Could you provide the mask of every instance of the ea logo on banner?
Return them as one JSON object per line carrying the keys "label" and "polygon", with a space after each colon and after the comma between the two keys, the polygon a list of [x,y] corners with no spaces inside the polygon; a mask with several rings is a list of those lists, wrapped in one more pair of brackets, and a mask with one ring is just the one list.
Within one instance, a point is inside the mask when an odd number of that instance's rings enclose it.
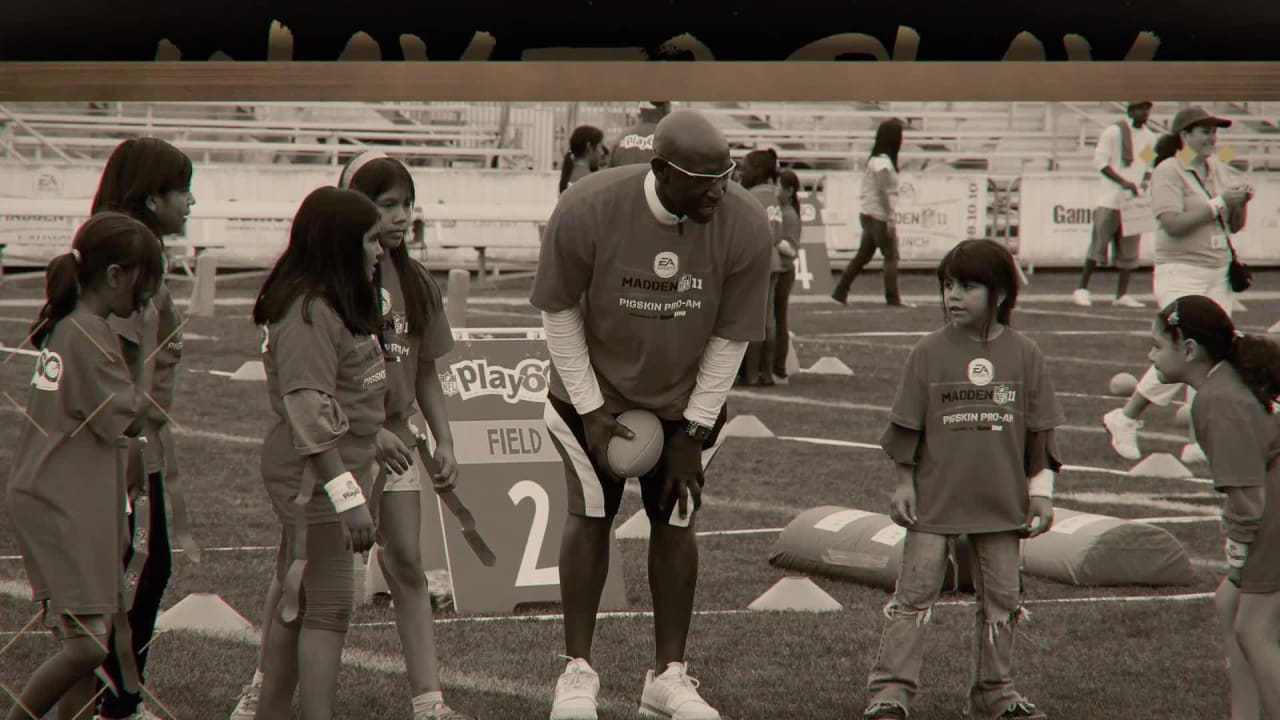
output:
{"label": "ea logo on banner", "polygon": [[968,379],[972,384],[980,387],[985,386],[992,382],[994,375],[994,369],[992,363],[988,360],[984,358],[976,358],[969,363],[967,373]]}
{"label": "ea logo on banner", "polygon": [[37,359],[36,368],[31,382],[38,390],[49,391],[54,391],[58,389],[63,367],[62,359],[58,353],[45,349]]}
{"label": "ea logo on banner", "polygon": [[676,254],[668,251],[664,251],[655,256],[653,268],[655,273],[662,279],[669,279],[675,276],[679,270],[679,260]]}

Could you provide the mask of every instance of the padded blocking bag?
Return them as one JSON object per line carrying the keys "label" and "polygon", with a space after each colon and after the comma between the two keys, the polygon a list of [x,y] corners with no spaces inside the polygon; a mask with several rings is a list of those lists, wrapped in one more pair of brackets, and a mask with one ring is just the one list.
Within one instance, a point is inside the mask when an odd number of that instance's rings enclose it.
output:
{"label": "padded blocking bag", "polygon": [[1083,586],[1105,586],[1128,585],[1159,586],[1191,584],[1194,580],[1190,559],[1181,543],[1167,531],[1154,525],[1106,516],[1055,508],[1055,520],[1049,532],[1024,542],[1023,563],[1026,572],[1067,584]]}
{"label": "padded blocking bag", "polygon": [[[793,519],[782,532],[770,557],[770,563],[776,567],[843,580],[848,580],[890,590],[894,589],[900,569],[906,529],[897,525],[886,515],[836,506],[820,506],[805,511]],[[958,564],[949,563],[943,587],[947,589],[971,590],[967,550],[957,542],[954,557]]]}

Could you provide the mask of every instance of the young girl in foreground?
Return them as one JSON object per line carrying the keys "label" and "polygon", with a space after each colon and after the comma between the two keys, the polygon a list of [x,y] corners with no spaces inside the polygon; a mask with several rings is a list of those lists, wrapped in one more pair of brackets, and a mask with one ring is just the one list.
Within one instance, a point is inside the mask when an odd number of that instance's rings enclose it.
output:
{"label": "young girl in foreground", "polygon": [[[138,389],[151,387],[149,364],[144,364],[135,383],[107,319],[132,315],[147,305],[159,286],[164,266],[159,242],[145,225],[123,214],[108,212],[93,216],[76,232],[71,251],[52,260],[47,269],[47,300],[34,325],[30,343],[40,350],[21,437],[7,488],[7,505],[36,602],[42,602],[45,622],[60,642],[60,650],[35,670],[7,717],[12,720],[42,717],[57,704],[61,720],[90,715],[96,682],[94,672],[107,658],[111,625],[119,622],[124,589],[121,556],[125,542],[126,489],[117,464],[121,441],[140,432],[150,400]],[[126,653],[131,651],[129,636],[116,636]]]}
{"label": "young girl in foreground", "polygon": [[1225,310],[1208,296],[1194,295],[1180,297],[1159,312],[1152,329],[1153,346],[1149,358],[1161,383],[1186,383],[1197,391],[1191,405],[1192,425],[1209,462],[1215,489],[1227,495],[1223,515],[1228,572],[1214,599],[1224,633],[1233,720],[1257,720],[1265,707],[1266,717],[1280,717],[1280,503],[1274,500],[1280,496],[1280,419],[1273,409],[1280,391],[1280,347],[1266,339],[1237,333]]}
{"label": "young girl in foreground", "polygon": [[865,719],[903,720],[918,689],[926,627],[944,580],[949,544],[956,535],[968,534],[977,598],[976,667],[964,714],[980,720],[1042,720],[1047,717],[1013,687],[1014,625],[1027,614],[1020,602],[1020,539],[1045,533],[1053,520],[1052,483],[1060,465],[1054,456],[1052,430],[1064,421],[1040,348],[1009,326],[1018,291],[1015,261],[1004,246],[988,239],[962,241],[944,257],[937,271],[947,325],[924,338],[910,353],[881,445],[897,465],[897,483],[890,514],[895,523],[907,528],[900,572],[893,597],[884,610],[887,621],[870,675]]}
{"label": "young girl in foreground", "polygon": [[393,454],[407,458],[407,451],[388,432],[384,438],[386,371],[377,334],[377,301],[371,278],[381,249],[378,243],[378,211],[367,197],[352,191],[322,186],[304,200],[292,224],[289,245],[268,276],[253,309],[253,321],[264,329],[263,354],[269,400],[277,419],[263,440],[261,474],[286,538],[278,556],[276,577],[282,588],[279,613],[264,636],[263,677],[256,717],[262,720],[287,719],[296,685],[303,720],[328,720],[332,717],[340,658],[353,607],[353,552],[363,552],[373,544],[374,527],[365,496],[372,487],[374,459]]}

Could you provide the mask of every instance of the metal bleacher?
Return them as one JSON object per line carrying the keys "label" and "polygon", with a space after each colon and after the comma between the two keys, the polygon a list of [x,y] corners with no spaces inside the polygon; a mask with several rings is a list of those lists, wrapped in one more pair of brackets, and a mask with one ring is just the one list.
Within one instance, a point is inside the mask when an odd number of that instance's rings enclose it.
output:
{"label": "metal bleacher", "polygon": [[[443,213],[499,212],[505,204],[554,204],[554,192],[543,196],[537,181],[531,195],[493,201],[485,189],[488,173],[553,173],[558,171],[574,126],[596,124],[610,141],[636,122],[644,102],[314,102],[219,103],[215,102],[0,103],[0,167],[58,165],[99,168],[121,139],[146,135],[170,140],[200,164],[244,167],[295,165],[339,166],[361,150],[386,147],[412,167],[436,170],[467,169],[473,200],[433,208]],[[784,166],[796,170],[806,190],[821,192],[830,175],[863,169],[879,124],[894,116],[907,122],[899,166],[906,173],[964,174],[985,179],[990,197],[987,232],[1013,240],[1018,237],[1021,177],[1032,173],[1093,174],[1092,153],[1100,132],[1125,114],[1123,101],[1071,102],[882,101],[878,102],[746,102],[678,102],[706,114],[726,135],[736,158],[763,146],[776,149]],[[1200,104],[1235,123],[1219,133],[1219,151],[1230,149],[1230,163],[1248,173],[1280,173],[1280,102],[1189,101],[1156,103],[1150,123],[1157,132],[1166,132],[1173,115],[1186,104]]]}

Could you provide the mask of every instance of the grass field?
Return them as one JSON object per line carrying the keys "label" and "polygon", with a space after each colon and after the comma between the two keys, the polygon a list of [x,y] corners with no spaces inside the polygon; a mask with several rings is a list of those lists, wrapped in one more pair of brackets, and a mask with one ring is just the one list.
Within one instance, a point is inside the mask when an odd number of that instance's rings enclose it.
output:
{"label": "grass field", "polygon": [[[876,443],[910,346],[940,322],[935,280],[926,273],[906,273],[902,289],[920,307],[896,311],[879,304],[880,277],[872,272],[858,281],[852,306],[796,301],[790,315],[802,367],[824,356],[836,356],[853,370],[853,377],[797,375],[787,387],[735,389],[729,400],[731,415],[754,414],[779,438],[727,440],[710,469],[700,531],[762,529],[754,534],[711,535],[701,539],[701,573],[689,650],[690,670],[727,718],[857,718],[888,592],[850,583],[814,578],[845,610],[827,614],[747,612],[747,604],[789,573],[767,563],[777,532],[802,510],[826,503],[886,513],[893,468],[880,450],[804,442],[793,437]],[[1206,484],[1076,469],[1059,477],[1057,506],[1129,518],[1207,516],[1204,520],[1163,523],[1194,559],[1195,581],[1181,587],[1077,587],[1026,575],[1024,583],[1033,618],[1018,628],[1019,687],[1055,718],[1225,718],[1226,686],[1208,599],[1224,569],[1216,521],[1219,501]],[[235,383],[207,371],[230,371],[257,357],[258,337],[244,304],[226,303],[215,318],[189,322],[175,410],[182,463],[199,542],[210,551],[199,566],[177,557],[166,608],[191,593],[217,593],[257,624],[269,575],[278,531],[257,472],[259,444],[269,412],[263,384]],[[1123,471],[1131,465],[1112,452],[1098,419],[1121,400],[1106,395],[1111,374],[1143,370],[1152,310],[1081,309],[1066,302],[1075,274],[1038,273],[1014,321],[1045,350],[1068,419],[1058,441],[1067,464]],[[444,611],[437,626],[447,696],[455,707],[487,719],[522,720],[546,717],[555,680],[562,667],[562,628],[554,606],[523,608],[515,618],[488,621]],[[225,718],[255,666],[255,644],[175,632],[154,641],[148,687],[173,717],[191,720]],[[379,603],[358,608],[340,681],[339,717],[408,718],[408,694],[390,609]],[[970,595],[948,593],[933,618],[922,687],[912,718],[958,717],[968,684],[973,615]],[[604,617],[598,627],[594,658],[602,673],[602,719],[633,717],[653,645],[650,616]],[[0,648],[0,682],[17,687],[54,646],[48,634],[15,634],[34,614],[7,514],[0,518]],[[536,327],[538,315],[526,304],[527,280],[515,278],[473,292],[467,318],[472,326]],[[41,290],[38,280],[11,278],[0,290],[0,340],[11,347],[21,341]],[[621,541],[629,610],[649,611],[644,542]],[[1171,408],[1147,412],[1143,451],[1177,453],[1185,433]],[[1280,299],[1255,293],[1242,298],[1250,309],[1236,318],[1245,331],[1262,332],[1280,318]],[[9,466],[23,421],[10,399],[0,397],[0,469]],[[19,355],[0,367],[0,388],[25,405],[32,358]],[[220,280],[219,299],[251,297],[261,278]],[[1262,272],[1255,287],[1262,291],[1280,288],[1280,272]],[[1104,297],[1115,278],[1103,273],[1094,280],[1095,297]],[[638,494],[627,494],[620,519],[639,510]],[[1134,289],[1150,304],[1149,279],[1138,277]],[[185,280],[174,282],[177,297],[190,294]]]}

